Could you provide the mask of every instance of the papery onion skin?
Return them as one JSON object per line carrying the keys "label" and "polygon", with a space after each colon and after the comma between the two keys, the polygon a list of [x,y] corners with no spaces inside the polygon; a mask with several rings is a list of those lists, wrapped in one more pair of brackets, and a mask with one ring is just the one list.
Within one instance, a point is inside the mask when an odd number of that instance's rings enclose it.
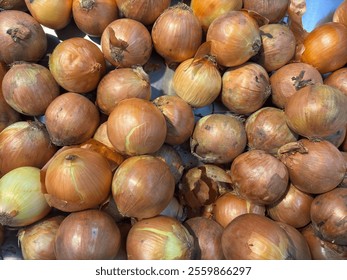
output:
{"label": "papery onion skin", "polygon": [[346,95],[347,95],[347,67],[343,67],[333,72],[328,76],[324,79],[324,84],[327,85],[332,86],[338,89]]}
{"label": "papery onion skin", "polygon": [[286,14],[288,6],[290,1],[288,0],[243,0],[243,8],[254,11],[265,17],[269,20],[270,23],[276,23],[280,21]]}
{"label": "papery onion skin", "polygon": [[83,38],[73,37],[59,43],[54,49],[49,58],[49,68],[53,76],[60,86],[64,88],[67,91],[82,93],[86,93],[95,90],[100,80],[106,71],[106,63],[103,54],[96,44]]}
{"label": "papery onion skin", "polygon": [[332,22],[328,22],[320,25],[307,35],[303,43],[304,47],[304,51],[301,55],[301,62],[310,64],[316,68],[319,72],[323,74],[334,71],[344,66],[347,62],[347,50],[345,46],[347,42],[347,27],[341,23]]}
{"label": "papery onion skin", "polygon": [[263,107],[252,114],[247,118],[245,123],[245,127],[247,138],[247,144],[250,149],[256,149],[263,150],[271,154],[276,155],[279,148],[287,143],[293,142],[298,140],[298,135],[291,130],[289,128],[286,122],[285,114],[283,110],[273,107]]}
{"label": "papery onion skin", "polygon": [[311,194],[318,194],[326,192],[335,188],[344,178],[346,171],[345,160],[339,150],[333,144],[328,141],[311,141],[307,139],[301,139],[296,142],[289,143],[280,148],[278,152],[279,159],[287,166],[291,183],[296,187],[302,191]]}
{"label": "papery onion skin", "polygon": [[164,143],[167,132],[166,122],[164,116],[158,108],[152,103],[150,101],[138,98],[129,98],[119,102],[117,106],[113,110],[109,116],[107,123],[107,132],[110,141],[117,151],[123,154],[132,156],[133,155],[147,154],[156,152]]}
{"label": "papery onion skin", "polygon": [[261,44],[261,39],[258,25],[255,19],[253,19],[246,11],[232,11],[222,16],[221,16],[212,22],[207,32],[206,41],[212,41],[211,54],[216,57],[218,64],[228,67],[241,65],[247,61],[259,51]]}
{"label": "papery onion skin", "polygon": [[243,123],[238,119],[231,115],[213,114],[202,117],[196,124],[190,141],[191,152],[201,160],[207,163],[227,163],[232,161],[236,157],[243,152],[246,146],[247,139],[245,129]]}
{"label": "papery onion skin", "polygon": [[307,86],[297,91],[288,101],[285,107],[285,113],[288,125],[292,130],[300,135],[311,139],[329,136],[345,126],[347,122],[347,110],[344,109],[347,107],[347,96],[337,89],[327,85],[317,85]]}
{"label": "papery onion skin", "polygon": [[41,220],[36,223],[24,228],[21,228],[18,232],[18,238],[22,254],[24,260],[54,260],[56,259],[54,251],[54,244],[56,233],[59,227],[65,216],[60,215]]}
{"label": "papery onion skin", "polygon": [[323,239],[335,244],[347,246],[347,188],[335,188],[335,189],[319,195],[315,197],[312,203],[311,208],[311,218],[313,226],[322,237]]}
{"label": "papery onion skin", "polygon": [[0,180],[0,224],[12,227],[19,227],[26,226],[38,221],[46,216],[51,211],[51,207],[47,203],[44,196],[41,192],[40,175],[40,168],[26,166],[24,167],[19,167],[5,174]]}
{"label": "papery onion skin", "polygon": [[142,220],[134,224],[130,230],[128,235],[126,247],[129,260],[179,260],[192,259],[194,252],[194,239],[185,227],[177,220],[171,217],[163,216],[158,216],[148,219]]}
{"label": "papery onion skin", "polygon": [[141,155],[139,156],[133,156],[125,160],[118,168],[115,172],[112,181],[112,194],[119,211],[123,216],[130,217],[134,217],[138,219],[150,218],[160,214],[170,202],[173,196],[175,187],[175,180],[167,164],[160,159],[149,155]]}
{"label": "papery onion skin", "polygon": [[46,199],[50,205],[64,212],[72,212],[84,210],[97,207],[101,204],[106,201],[111,191],[112,172],[109,164],[105,157],[94,151],[77,147],[72,147],[58,152],[47,164],[41,172],[42,191],[45,195]]}
{"label": "papery onion skin", "polygon": [[45,119],[46,127],[49,133],[51,140],[55,145],[60,146],[72,145],[79,144],[91,138],[93,135],[99,124],[100,116],[97,107],[86,97],[80,94],[72,92],[68,92],[63,94],[62,94],[53,100],[48,107],[45,114]]}
{"label": "papery onion skin", "polygon": [[198,20],[188,5],[183,3],[179,3],[165,10],[156,20],[153,25],[151,33],[154,47],[157,53],[163,57],[167,64],[174,63],[174,62],[179,63],[193,57],[198,49],[202,41],[202,29]]}
{"label": "papery onion skin", "polygon": [[110,215],[102,211],[94,209],[71,213],[63,220],[56,234],[54,249],[57,260],[107,260],[114,259],[120,249],[121,236],[119,228]]}

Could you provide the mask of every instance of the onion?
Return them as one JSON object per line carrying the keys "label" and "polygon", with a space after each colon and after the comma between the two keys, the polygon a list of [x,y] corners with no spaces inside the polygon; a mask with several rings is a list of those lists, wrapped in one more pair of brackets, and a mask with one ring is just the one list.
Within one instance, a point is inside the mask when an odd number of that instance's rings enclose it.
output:
{"label": "onion", "polygon": [[79,29],[90,36],[94,36],[101,37],[104,30],[109,24],[118,18],[118,8],[115,0],[72,0],[72,14],[74,21]]}
{"label": "onion", "polygon": [[239,216],[229,223],[223,232],[221,241],[224,254],[227,260],[290,260],[295,259],[295,248],[290,244],[291,240],[285,231],[274,221],[262,215],[248,213]]}
{"label": "onion", "polygon": [[116,0],[116,2],[120,11],[125,17],[133,19],[139,21],[145,25],[149,25],[153,24],[163,11],[170,6],[171,0],[140,0],[135,3],[131,0]]}
{"label": "onion", "polygon": [[80,93],[86,93],[95,89],[106,70],[106,65],[104,57],[101,51],[96,44],[83,38],[73,37],[59,43],[54,49],[49,58],[49,68],[53,76],[57,80],[58,84],[68,91]]}
{"label": "onion", "polygon": [[109,215],[102,211],[91,209],[93,210],[85,210],[69,214],[61,223],[56,234],[54,249],[57,260],[99,260],[114,259],[118,252],[119,251],[121,238],[120,231],[117,225]]}
{"label": "onion", "polygon": [[53,100],[48,107],[45,114],[46,127],[49,133],[51,140],[55,145],[60,146],[79,144],[91,138],[93,135],[99,124],[99,113],[96,106],[85,96],[71,92],[62,94]]}
{"label": "onion", "polygon": [[295,132],[302,136],[310,138],[316,138],[328,136],[334,133],[343,127],[345,127],[347,122],[347,110],[345,110],[347,103],[347,96],[337,89],[333,87],[325,85],[317,85],[307,86],[297,91],[288,101],[285,107],[285,113],[288,126]]}
{"label": "onion", "polygon": [[215,19],[231,11],[238,10],[242,9],[242,0],[207,0],[203,1],[197,0],[192,0],[190,5],[195,15],[198,19],[204,31],[207,32],[210,25]]}
{"label": "onion", "polygon": [[14,64],[5,75],[2,82],[2,89],[3,95],[7,103],[14,109],[20,113],[25,115],[34,116],[43,115],[45,112],[48,106],[60,93],[59,85],[57,83],[49,70],[45,67],[39,64],[33,63],[20,63],[18,64]]}
{"label": "onion", "polygon": [[267,213],[269,217],[276,221],[281,222],[296,228],[300,228],[305,226],[311,222],[310,210],[313,199],[314,199],[312,195],[306,193],[301,191],[292,184],[290,184],[289,188],[283,197],[278,201],[274,204],[267,207]]}
{"label": "onion", "polygon": [[311,141],[307,139],[302,139],[298,141],[286,144],[279,149],[278,154],[280,159],[287,167],[291,183],[301,191],[311,194],[320,194],[333,189],[342,181],[345,175],[346,171],[345,161],[340,151],[331,143],[327,141]]}
{"label": "onion", "polygon": [[288,0],[243,0],[243,6],[245,9],[252,10],[267,18],[268,19],[270,23],[277,23],[283,19],[283,18],[286,14],[288,6],[290,1]]}
{"label": "onion", "polygon": [[50,205],[62,211],[69,212],[79,211],[97,207],[107,199],[111,191],[112,172],[109,163],[103,156],[96,152],[91,150],[75,147],[69,147],[57,152],[41,171],[41,175],[42,191],[45,195],[46,199]]}
{"label": "onion", "polygon": [[30,13],[39,23],[49,28],[57,30],[61,29],[65,27],[69,24],[71,18],[72,10],[72,4],[73,0],[58,1],[40,0],[24,0]]}
{"label": "onion", "polygon": [[110,149],[114,151],[115,150],[112,144],[109,140],[107,133],[107,121],[101,123],[96,130],[92,138],[101,143]]}
{"label": "onion", "polygon": [[168,95],[164,95],[158,97],[153,100],[154,105],[156,105],[163,114],[165,118],[167,127],[167,133],[166,137],[165,142],[171,145],[178,145],[182,144],[187,141],[192,134],[194,129],[195,121],[193,110],[191,106],[185,101],[181,98],[177,96]]}
{"label": "onion", "polygon": [[152,42],[150,33],[146,27],[141,23],[132,19],[122,18],[113,21],[103,31],[101,38],[101,48],[107,61],[117,68],[122,68],[131,67],[135,65],[144,65],[150,58],[152,51]]}
{"label": "onion", "polygon": [[149,77],[140,65],[132,68],[121,68],[113,70],[109,72],[103,77],[98,85],[97,89],[96,102],[101,111],[105,114],[109,115],[117,104],[122,100],[128,98],[140,98],[144,99],[149,100],[151,96],[151,87]]}
{"label": "onion", "polygon": [[229,67],[241,65],[247,61],[259,51],[261,44],[261,39],[258,25],[255,19],[246,11],[232,11],[219,17],[211,23],[206,36],[206,41],[212,41],[212,49],[211,54],[215,56],[218,64]]}
{"label": "onion", "polygon": [[51,208],[47,203],[44,196],[41,192],[40,175],[40,168],[26,166],[24,167],[19,167],[5,174],[0,180],[0,224],[12,227],[19,227],[26,226],[38,221],[44,217],[50,212]]}
{"label": "onion", "polygon": [[197,18],[189,6],[183,3],[179,3],[164,10],[154,23],[151,33],[154,47],[157,53],[163,57],[168,64],[175,62],[179,63],[193,57],[198,49],[202,41],[202,29]]}
{"label": "onion", "polygon": [[181,222],[185,221],[187,217],[186,208],[180,203],[176,197],[172,197],[172,198],[167,206],[160,214],[160,215],[164,216],[168,216],[176,219]]}
{"label": "onion", "polygon": [[307,35],[303,43],[304,50],[301,55],[301,62],[310,64],[316,68],[319,72],[323,74],[334,71],[344,66],[347,62],[347,49],[344,47],[347,42],[347,26],[341,23],[333,22],[328,22],[320,25]]}
{"label": "onion", "polygon": [[286,64],[294,57],[296,48],[296,40],[294,35],[290,28],[285,25],[281,24],[277,24],[273,23],[264,25],[259,28],[262,40],[262,46],[255,59],[262,66],[269,72],[276,70],[280,68]]}
{"label": "onion", "polygon": [[132,217],[139,219],[149,218],[158,215],[167,207],[173,196],[175,187],[175,182],[168,166],[165,162],[158,158],[148,155],[142,155],[140,156],[133,156],[125,160],[118,168],[114,174],[112,182],[112,194],[119,211],[123,216]]}
{"label": "onion", "polygon": [[262,66],[255,63],[245,63],[245,64],[227,69],[222,76],[222,86],[221,99],[223,104],[232,112],[238,114],[243,114],[247,115],[252,113],[261,108],[271,93],[271,88],[268,73]]}
{"label": "onion", "polygon": [[0,134],[0,175],[3,175],[18,167],[27,166],[42,168],[55,153],[57,149],[51,142],[47,131],[44,125],[37,121],[20,121],[12,124],[5,128]]}
{"label": "onion", "polygon": [[166,124],[164,116],[158,108],[152,103],[150,101],[138,98],[129,98],[119,102],[109,116],[107,123],[107,132],[110,141],[117,151],[122,154],[131,155],[136,155],[152,153],[156,152],[164,143],[167,132]]}
{"label": "onion", "polygon": [[203,107],[211,104],[218,96],[221,90],[222,84],[222,78],[213,57],[207,57],[200,59],[191,58],[181,63],[175,71],[172,81],[172,86],[176,94],[193,107]]}
{"label": "onion", "polygon": [[343,24],[347,26],[347,2],[345,1],[344,1],[340,3],[340,4],[335,10],[333,14],[332,22],[338,22]]}
{"label": "onion", "polygon": [[195,217],[189,219],[184,222],[184,225],[188,230],[194,238],[196,242],[196,250],[197,252],[195,258],[199,260],[225,260],[221,243],[221,238],[223,231],[223,227],[213,220],[203,217]]}
{"label": "onion", "polygon": [[126,247],[129,260],[179,260],[192,259],[194,252],[194,240],[186,228],[177,220],[173,218],[165,216],[158,216],[149,219],[145,219],[138,222],[133,225],[128,234]]}
{"label": "onion", "polygon": [[291,130],[289,128],[286,122],[285,114],[283,110],[277,108],[271,107],[263,107],[255,112],[247,118],[245,123],[245,127],[247,138],[247,143],[250,149],[259,149],[274,155],[277,154],[278,149],[285,144],[296,141],[298,139],[298,135]]}
{"label": "onion", "polygon": [[243,123],[234,116],[225,114],[211,114],[205,116],[197,121],[190,142],[191,153],[205,163],[229,163],[237,156],[243,152],[246,146],[247,139],[245,129]]}
{"label": "onion", "polygon": [[12,10],[8,10],[0,12],[0,61],[9,64],[18,61],[38,62],[45,54],[47,49],[47,37],[41,25],[30,15],[22,11]]}
{"label": "onion", "polygon": [[272,89],[272,100],[273,104],[280,108],[284,108],[286,105],[289,99],[295,92],[304,87],[308,85],[318,84],[322,84],[323,82],[322,76],[317,69],[310,65],[305,63],[293,62],[294,63],[289,63],[283,66],[273,73],[270,77],[270,81]]}
{"label": "onion", "polygon": [[24,260],[54,260],[56,259],[54,251],[54,244],[56,233],[61,223],[65,217],[60,215],[41,220],[38,222],[25,228],[21,228],[18,232],[18,238],[22,254]]}
{"label": "onion", "polygon": [[0,1],[0,8],[6,10],[18,10],[25,11],[27,10],[27,6],[26,5],[25,0],[2,0],[4,1]]}
{"label": "onion", "polygon": [[213,204],[213,209],[212,211],[213,215],[213,219],[217,222],[224,228],[235,218],[243,214],[248,213],[252,213],[260,215],[265,215],[265,206],[256,204],[239,196],[236,192],[227,192],[221,196],[217,198]]}
{"label": "onion", "polygon": [[289,175],[286,166],[277,158],[261,150],[251,150],[241,154],[235,158],[231,165],[230,173],[232,184],[235,190],[240,196],[257,204],[264,205],[269,205],[279,200],[286,192],[288,185]]}
{"label": "onion", "polygon": [[343,142],[346,136],[346,127],[343,127],[336,132],[328,136],[322,138],[322,140],[326,140],[332,143],[333,144],[337,147],[339,147]]}
{"label": "onion", "polygon": [[347,95],[347,67],[343,67],[335,71],[328,76],[324,80],[324,84],[334,87],[338,89],[346,95]]}
{"label": "onion", "polygon": [[346,215],[347,211],[347,188],[335,188],[335,189],[319,195],[315,197],[312,203],[311,208],[311,218],[313,226],[322,237],[323,239],[335,244],[346,246],[347,244],[347,225],[346,221],[347,217]]}

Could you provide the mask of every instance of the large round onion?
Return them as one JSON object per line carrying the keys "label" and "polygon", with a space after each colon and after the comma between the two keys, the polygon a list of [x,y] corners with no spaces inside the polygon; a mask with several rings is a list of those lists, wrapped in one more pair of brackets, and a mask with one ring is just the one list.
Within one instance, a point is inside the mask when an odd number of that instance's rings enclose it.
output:
{"label": "large round onion", "polygon": [[281,147],[278,152],[280,160],[286,165],[289,173],[289,178],[293,185],[302,191],[311,194],[318,194],[326,192],[333,189],[341,183],[345,175],[346,171],[345,159],[339,150],[331,143],[327,141],[311,141],[307,139],[302,139],[296,142],[289,143]]}
{"label": "large round onion", "polygon": [[295,92],[293,96],[288,101],[285,107],[285,113],[288,126],[295,132],[302,136],[310,138],[316,138],[328,136],[336,132],[347,124],[347,96],[337,89],[327,85],[320,85],[316,84],[307,86]]}
{"label": "large round onion", "polygon": [[130,230],[127,239],[126,248],[129,261],[130,260],[179,260],[192,259],[194,253],[194,239],[188,231],[186,227],[182,225],[179,221],[171,217],[163,216],[158,216],[156,217],[142,220],[134,224]]}

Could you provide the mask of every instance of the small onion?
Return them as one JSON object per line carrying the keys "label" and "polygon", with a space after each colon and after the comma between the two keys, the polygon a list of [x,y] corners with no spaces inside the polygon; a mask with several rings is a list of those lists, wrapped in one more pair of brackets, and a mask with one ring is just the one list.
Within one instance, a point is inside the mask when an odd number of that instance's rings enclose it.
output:
{"label": "small onion", "polygon": [[59,85],[58,85],[50,71],[45,67],[39,64],[33,63],[19,63],[13,65],[5,75],[2,84],[2,89],[3,95],[7,103],[14,109],[20,113],[25,115],[34,116],[43,115],[45,112],[48,106],[60,93]]}
{"label": "small onion", "polygon": [[160,159],[149,155],[141,155],[139,156],[133,156],[125,160],[118,168],[114,174],[112,182],[112,194],[119,211],[123,216],[141,219],[153,217],[160,214],[167,206],[173,197],[175,186],[174,178],[167,164]]}
{"label": "small onion", "polygon": [[150,33],[146,27],[141,23],[132,19],[122,18],[113,21],[103,31],[101,38],[101,48],[107,61],[117,68],[122,68],[131,67],[135,65],[144,65],[150,58],[152,51],[152,42]]}
{"label": "small onion", "polygon": [[126,248],[129,260],[179,260],[192,259],[194,252],[194,239],[188,231],[186,227],[182,225],[179,221],[171,217],[163,216],[158,216],[151,218],[142,220],[134,224],[130,230],[127,239]]}
{"label": "small onion", "polygon": [[203,217],[195,217],[189,219],[184,222],[184,225],[192,235],[196,241],[196,248],[195,259],[202,260],[225,260],[221,243],[221,238],[223,231],[223,227],[213,220]]}
{"label": "small onion", "polygon": [[50,218],[44,219],[36,223],[24,228],[21,228],[18,232],[18,241],[19,241],[22,254],[24,260],[54,260],[56,259],[54,251],[54,244],[56,233],[61,223],[65,217],[60,215],[58,216],[54,216]]}
{"label": "small onion", "polygon": [[219,17],[211,23],[206,36],[206,41],[212,41],[212,49],[211,54],[216,57],[218,64],[228,67],[241,65],[247,61],[258,52],[261,46],[261,39],[258,25],[255,19],[246,11],[232,11]]}
{"label": "small onion", "polygon": [[120,101],[110,114],[107,123],[107,132],[110,141],[117,151],[122,154],[131,155],[136,155],[152,153],[156,152],[164,143],[167,133],[166,122],[164,116],[158,108],[152,103],[150,101],[138,98],[129,98]]}
{"label": "small onion", "polygon": [[151,87],[149,77],[147,73],[143,69],[140,65],[132,68],[121,68],[113,70],[109,72],[103,77],[99,83],[97,88],[96,103],[97,105],[103,113],[109,115],[117,104],[122,100],[128,98],[140,98],[144,99],[149,100],[151,96]]}
{"label": "small onion", "polygon": [[347,26],[347,2],[345,1],[343,1],[335,10],[333,14],[332,22],[338,22],[343,24]]}
{"label": "small onion", "polygon": [[345,159],[339,150],[331,143],[327,141],[311,141],[307,139],[302,139],[296,142],[289,143],[281,147],[278,151],[278,155],[280,159],[287,167],[291,183],[301,191],[311,194],[318,194],[326,192],[335,188],[344,178],[346,171]]}
{"label": "small onion", "polygon": [[271,93],[271,88],[268,73],[261,65],[254,63],[245,63],[245,64],[227,69],[222,76],[222,86],[221,99],[223,104],[232,112],[238,114],[243,114],[247,115],[252,113],[261,108]]}
{"label": "small onion", "polygon": [[94,151],[82,148],[72,147],[63,150],[59,150],[41,171],[41,176],[42,190],[48,203],[57,209],[67,212],[79,211],[97,207],[107,199],[111,191],[112,172],[108,161],[101,155]]}
{"label": "small onion", "polygon": [[334,87],[338,89],[346,95],[347,95],[347,67],[343,67],[331,73],[328,77],[324,79],[324,84]]}
{"label": "small onion", "polygon": [[54,249],[57,260],[109,260],[115,258],[120,248],[121,236],[119,228],[112,218],[106,213],[102,211],[92,209],[77,212],[69,214],[61,223],[56,234]]}
{"label": "small onion", "polygon": [[315,85],[307,86],[295,92],[293,96],[288,101],[285,107],[285,113],[288,126],[295,132],[302,136],[310,138],[316,138],[328,136],[336,132],[347,124],[347,110],[344,109],[347,107],[347,95],[345,95],[339,90],[333,87],[326,85]]}
{"label": "small onion", "polygon": [[40,168],[26,166],[24,167],[19,167],[5,174],[0,180],[0,224],[12,227],[19,227],[26,226],[38,221],[46,216],[50,212],[51,208],[47,203],[45,197],[41,192],[40,175]]}
{"label": "small onion", "polygon": [[98,126],[100,117],[97,107],[86,97],[80,94],[71,92],[62,94],[53,100],[49,105],[46,111],[45,116],[46,127],[49,133],[51,140],[55,145],[60,146],[79,144],[91,138]]}
{"label": "small onion", "polygon": [[163,57],[168,64],[175,62],[179,63],[193,57],[198,49],[202,41],[202,29],[197,18],[189,6],[183,3],[178,3],[162,12],[160,16],[155,20],[151,33],[154,47],[157,53]]}
{"label": "small onion", "polygon": [[277,108],[271,107],[263,107],[255,112],[247,118],[245,123],[245,127],[247,138],[247,143],[250,149],[256,149],[263,150],[271,154],[277,154],[278,149],[285,144],[298,140],[298,135],[291,130],[289,128],[286,122],[285,114],[283,110]]}
{"label": "small onion", "polygon": [[116,0],[116,2],[120,11],[126,18],[130,18],[139,21],[145,25],[149,25],[153,24],[163,11],[169,7],[171,2],[170,0],[137,0],[135,4],[133,0]]}
{"label": "small onion", "polygon": [[246,146],[247,139],[245,129],[243,123],[234,116],[225,114],[210,114],[198,120],[195,126],[190,142],[191,152],[202,161],[208,163],[229,163],[236,157],[243,152]]}
{"label": "small onion", "polygon": [[243,0],[243,7],[248,10],[252,10],[267,18],[268,19],[270,23],[276,23],[282,20],[283,18],[286,14],[288,6],[290,2],[289,0]]}
{"label": "small onion", "polygon": [[319,195],[315,197],[312,203],[311,208],[311,218],[313,227],[314,227],[323,239],[332,243],[340,245],[347,246],[347,188],[335,188],[335,189]]}
{"label": "small onion", "polygon": [[49,58],[49,68],[53,76],[61,87],[68,91],[80,93],[86,93],[95,89],[106,70],[106,63],[103,54],[96,44],[83,38],[73,37],[59,43],[54,49]]}
{"label": "small onion", "polygon": [[[118,8],[115,0],[72,0],[72,14],[74,21],[79,29],[87,34],[91,36],[101,37],[104,30],[109,24],[118,18]],[[99,20],[94,20],[97,18]]]}
{"label": "small onion", "polygon": [[235,158],[231,165],[230,173],[232,184],[235,190],[240,196],[253,202],[254,203],[262,205],[269,205],[279,200],[285,193],[288,187],[289,177],[288,171],[285,165],[277,158],[261,150],[251,150],[241,154]]}

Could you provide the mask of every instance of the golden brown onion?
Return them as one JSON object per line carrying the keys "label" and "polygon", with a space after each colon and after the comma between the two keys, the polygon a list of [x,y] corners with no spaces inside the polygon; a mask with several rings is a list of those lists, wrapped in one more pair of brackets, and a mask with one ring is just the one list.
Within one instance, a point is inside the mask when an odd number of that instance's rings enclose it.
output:
{"label": "golden brown onion", "polygon": [[347,26],[347,2],[345,1],[343,1],[335,10],[333,14],[332,22],[338,22],[343,24]]}
{"label": "golden brown onion", "polygon": [[324,84],[331,86],[332,86],[338,89],[346,95],[347,95],[347,67],[343,67],[333,72],[328,76],[324,80]]}
{"label": "golden brown onion", "polygon": [[243,6],[245,9],[252,10],[267,18],[268,19],[270,23],[276,23],[280,21],[281,21],[286,14],[288,6],[290,1],[288,0],[243,0]]}

